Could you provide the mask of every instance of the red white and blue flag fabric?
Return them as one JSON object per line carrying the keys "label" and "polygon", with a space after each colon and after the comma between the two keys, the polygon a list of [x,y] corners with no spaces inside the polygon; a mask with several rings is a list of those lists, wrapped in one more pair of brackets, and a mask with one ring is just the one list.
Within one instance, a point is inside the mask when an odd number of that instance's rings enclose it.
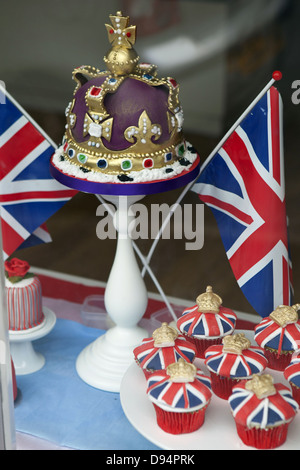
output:
{"label": "red white and blue flag fabric", "polygon": [[272,86],[257,103],[228,138],[219,151],[203,164],[200,174],[192,189],[212,210],[216,219],[229,262],[239,286],[249,302],[262,317],[268,316],[279,304],[291,305],[292,299],[291,266],[289,254],[285,197],[285,188],[282,131],[282,103],[277,89]]}
{"label": "red white and blue flag fabric", "polygon": [[22,247],[52,240],[45,226],[45,222],[77,193],[60,184],[50,175],[49,166],[50,157],[55,152],[55,148],[29,117],[15,101],[0,86],[0,202],[3,252],[4,260],[16,250]]}

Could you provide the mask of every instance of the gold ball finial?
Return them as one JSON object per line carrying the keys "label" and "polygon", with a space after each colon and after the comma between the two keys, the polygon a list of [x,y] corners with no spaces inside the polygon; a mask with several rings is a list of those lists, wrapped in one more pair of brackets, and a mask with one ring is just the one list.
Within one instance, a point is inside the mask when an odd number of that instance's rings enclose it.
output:
{"label": "gold ball finial", "polygon": [[129,26],[129,16],[123,16],[122,11],[117,11],[116,15],[110,15],[111,25],[106,24],[109,42],[111,43],[111,48],[104,58],[104,62],[105,62],[109,71],[116,76],[121,76],[130,74],[135,68],[139,60],[139,56],[138,55],[132,46],[135,42],[136,38],[136,26]]}

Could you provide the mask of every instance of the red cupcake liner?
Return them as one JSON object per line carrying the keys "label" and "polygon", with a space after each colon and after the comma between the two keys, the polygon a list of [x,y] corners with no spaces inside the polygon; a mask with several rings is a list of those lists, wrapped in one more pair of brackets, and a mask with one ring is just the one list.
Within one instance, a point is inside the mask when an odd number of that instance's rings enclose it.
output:
{"label": "red cupcake liner", "polygon": [[206,358],[205,357],[205,352],[208,347],[215,345],[222,344],[222,337],[213,339],[199,339],[195,337],[191,336],[189,336],[185,334],[185,338],[190,342],[196,347],[196,357],[202,359]]}
{"label": "red cupcake liner", "polygon": [[199,410],[192,412],[176,412],[166,411],[162,409],[157,405],[153,403],[155,409],[157,421],[158,426],[164,431],[171,434],[179,434],[190,433],[195,431],[199,429],[203,424],[205,420],[205,412],[207,405]]}
{"label": "red cupcake liner", "polygon": [[285,423],[279,426],[273,428],[265,429],[247,428],[247,427],[236,422],[236,427],[238,435],[245,445],[254,447],[258,449],[273,449],[282,445],[286,441],[288,430],[289,423]]}
{"label": "red cupcake liner", "polygon": [[233,386],[237,384],[240,380],[241,379],[235,379],[222,376],[219,375],[211,371],[210,371],[212,391],[220,398],[227,400],[232,393],[232,390]]}
{"label": "red cupcake liner", "polygon": [[273,350],[266,348],[264,348],[265,355],[268,360],[268,366],[266,367],[273,369],[273,370],[284,371],[284,370],[290,363],[294,351],[288,352],[284,351],[286,352],[279,354],[277,350]]}

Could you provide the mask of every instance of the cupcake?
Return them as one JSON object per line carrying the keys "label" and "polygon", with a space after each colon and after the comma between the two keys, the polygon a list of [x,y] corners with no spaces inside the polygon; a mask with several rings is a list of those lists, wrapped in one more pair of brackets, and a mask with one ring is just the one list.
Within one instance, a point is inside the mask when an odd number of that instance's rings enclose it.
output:
{"label": "cupcake", "polygon": [[233,386],[237,384],[240,380],[251,378],[254,374],[261,373],[267,367],[268,362],[264,354],[264,350],[259,347],[251,346],[250,340],[246,338],[244,333],[237,333],[223,338],[223,344],[209,347],[205,353],[205,363],[210,373],[212,384],[212,390],[217,396],[223,399],[227,399],[231,395]]}
{"label": "cupcake", "polygon": [[268,367],[275,370],[282,371],[289,365],[292,356],[295,351],[298,350],[300,343],[300,323],[297,312],[300,307],[300,303],[293,306],[289,306],[281,305],[274,310],[270,315],[262,320],[254,329],[255,334],[254,339],[259,346],[264,348],[266,356],[269,362]]}
{"label": "cupcake", "polygon": [[280,446],[286,441],[289,425],[294,418],[298,410],[299,406],[292,396],[290,389],[284,385],[279,383],[274,384],[272,376],[268,374],[256,375],[251,379],[239,382],[233,389],[233,392],[228,401],[236,424],[237,433],[244,444],[260,449],[272,449]]}
{"label": "cupcake", "polygon": [[143,371],[146,378],[148,378],[153,372],[165,369],[168,365],[178,361],[181,358],[188,362],[193,362],[196,354],[196,349],[193,344],[189,343],[176,329],[163,322],[161,326],[154,331],[151,338],[145,338],[140,345],[135,348],[133,352],[135,360],[138,365]]}
{"label": "cupcake", "polygon": [[147,396],[153,404],[156,414],[157,423],[160,428],[167,433],[176,434],[190,433],[199,429],[204,424],[206,409],[210,402],[212,394],[210,389],[211,383],[209,377],[204,375],[194,364],[188,363],[181,358],[175,363],[169,365],[166,370],[162,370],[155,373],[147,380]]}
{"label": "cupcake", "polygon": [[300,351],[296,351],[293,355],[290,363],[286,368],[283,373],[286,380],[288,381],[292,391],[292,395],[299,405],[300,405]]}
{"label": "cupcake", "polygon": [[223,307],[221,297],[213,292],[212,287],[208,286],[205,293],[198,296],[196,300],[197,304],[190,308],[185,309],[177,322],[177,328],[183,335],[197,347],[197,357],[204,359],[205,355],[205,350],[210,346],[216,344],[221,344],[223,336],[232,334],[235,328],[237,318],[234,312],[228,308]]}

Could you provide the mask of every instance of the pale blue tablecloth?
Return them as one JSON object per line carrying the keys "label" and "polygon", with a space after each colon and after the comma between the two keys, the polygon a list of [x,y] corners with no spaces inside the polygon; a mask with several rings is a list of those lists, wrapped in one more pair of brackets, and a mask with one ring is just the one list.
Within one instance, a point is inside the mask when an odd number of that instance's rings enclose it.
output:
{"label": "pale blue tablecloth", "polygon": [[155,450],[159,449],[137,432],[127,419],[120,404],[120,398],[118,393],[107,392],[96,389],[83,382],[76,372],[75,363],[79,353],[103,332],[72,321],[58,318],[55,327],[47,336],[33,342],[34,349],[43,354],[46,360],[46,364],[40,371],[27,375],[17,377],[17,384],[19,391],[15,406],[15,418],[16,430],[50,441],[59,445],[76,449],[89,450]]}

